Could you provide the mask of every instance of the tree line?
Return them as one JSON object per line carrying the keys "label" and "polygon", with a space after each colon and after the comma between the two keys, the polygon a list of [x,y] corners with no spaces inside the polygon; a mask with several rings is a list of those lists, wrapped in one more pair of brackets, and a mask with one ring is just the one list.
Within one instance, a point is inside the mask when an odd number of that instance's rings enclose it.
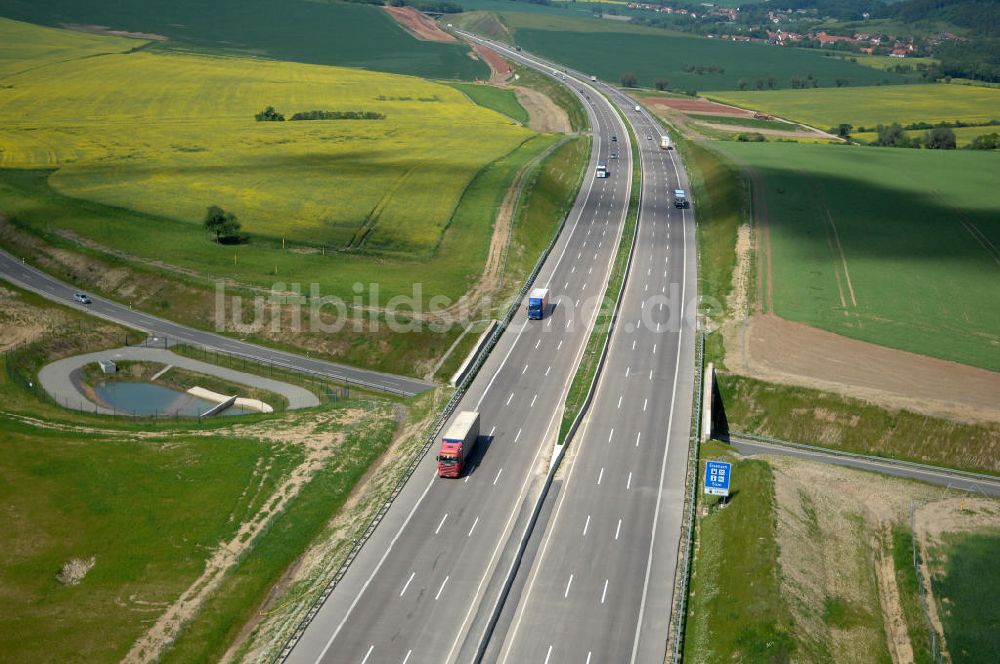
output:
{"label": "tree line", "polygon": [[[290,121],[316,120],[383,120],[386,116],[381,113],[370,111],[333,111],[314,110],[303,112],[297,112],[291,116]],[[286,120],[285,115],[275,110],[273,106],[269,106],[254,116],[257,122],[269,121],[282,122]]]}

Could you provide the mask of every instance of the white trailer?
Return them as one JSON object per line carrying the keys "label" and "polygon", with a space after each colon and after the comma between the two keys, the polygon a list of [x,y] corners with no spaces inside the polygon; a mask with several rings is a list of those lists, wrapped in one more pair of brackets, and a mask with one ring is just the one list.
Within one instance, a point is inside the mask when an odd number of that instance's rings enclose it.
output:
{"label": "white trailer", "polygon": [[660,136],[660,141],[659,145],[661,149],[667,150],[671,149],[671,144],[669,136],[665,135]]}

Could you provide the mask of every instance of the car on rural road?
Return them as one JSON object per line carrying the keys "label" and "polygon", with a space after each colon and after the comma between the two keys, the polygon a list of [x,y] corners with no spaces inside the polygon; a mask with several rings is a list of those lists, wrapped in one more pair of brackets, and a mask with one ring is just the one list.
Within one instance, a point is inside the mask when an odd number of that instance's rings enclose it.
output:
{"label": "car on rural road", "polygon": [[83,304],[92,304],[92,299],[86,294],[81,292],[77,292],[73,294],[73,299]]}

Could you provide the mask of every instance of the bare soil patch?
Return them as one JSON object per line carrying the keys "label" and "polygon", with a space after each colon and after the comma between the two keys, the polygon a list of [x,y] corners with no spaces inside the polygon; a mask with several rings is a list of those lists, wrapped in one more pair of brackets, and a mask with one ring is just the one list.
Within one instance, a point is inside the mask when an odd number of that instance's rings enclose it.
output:
{"label": "bare soil patch", "polygon": [[546,95],[538,91],[524,87],[516,86],[512,88],[517,96],[519,102],[529,114],[529,127],[536,131],[544,133],[571,133],[572,129],[567,113]]}
{"label": "bare soil patch", "polygon": [[[767,136],[785,137],[796,139],[818,139],[839,140],[835,136],[816,130],[810,129],[806,131],[784,130],[743,126],[713,123],[709,122],[699,122],[699,124],[717,131],[732,133],[756,133]],[[799,125],[788,125],[791,127],[795,127]]]}
{"label": "bare soil patch", "polygon": [[829,391],[847,396],[861,398],[889,408],[902,409],[968,422],[1000,422],[1000,373],[893,349],[844,337],[799,323],[784,320],[772,314],[756,314],[746,321],[729,321],[723,328],[726,351],[726,365],[730,371],[764,380]]}
{"label": "bare soil patch", "polygon": [[455,37],[443,30],[426,16],[412,7],[397,7],[387,6],[383,7],[405,30],[418,39],[428,41],[452,43],[458,41]]}
{"label": "bare soil patch", "polygon": [[645,97],[641,100],[646,105],[689,113],[724,115],[752,118],[753,113],[744,109],[715,102],[700,98]]}
{"label": "bare soil patch", "polygon": [[64,565],[56,576],[57,581],[62,584],[68,586],[74,586],[79,584],[96,563],[96,557],[92,557],[86,559],[78,558],[74,558],[70,560]]}
{"label": "bare soil patch", "polygon": [[489,82],[494,85],[503,86],[509,79],[512,73],[510,64],[499,54],[495,51],[485,46],[478,44],[473,44],[473,51],[489,66],[491,73]]}

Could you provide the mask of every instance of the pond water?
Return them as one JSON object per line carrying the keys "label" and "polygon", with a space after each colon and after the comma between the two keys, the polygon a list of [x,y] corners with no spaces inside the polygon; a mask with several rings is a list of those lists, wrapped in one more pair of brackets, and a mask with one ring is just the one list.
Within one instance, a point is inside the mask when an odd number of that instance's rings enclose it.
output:
{"label": "pond water", "polygon": [[[204,413],[214,406],[214,402],[199,398],[187,393],[156,384],[139,382],[114,381],[95,385],[94,390],[99,399],[109,407],[125,414],[163,416],[187,416],[196,417]],[[236,406],[231,406],[219,415],[238,415],[253,412]]]}

